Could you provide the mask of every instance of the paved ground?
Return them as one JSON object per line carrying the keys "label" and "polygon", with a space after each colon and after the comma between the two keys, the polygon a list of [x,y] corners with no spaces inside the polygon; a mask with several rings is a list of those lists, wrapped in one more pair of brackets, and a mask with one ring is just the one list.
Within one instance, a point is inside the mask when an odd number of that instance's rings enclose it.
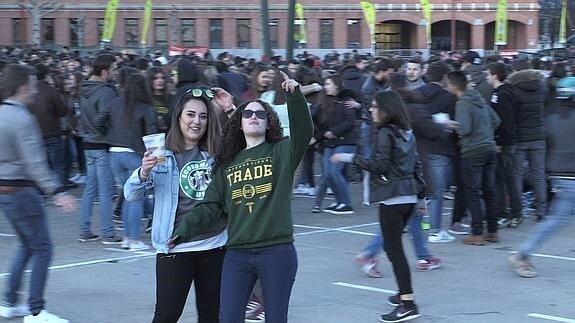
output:
{"label": "paved ground", "polygon": [[[535,260],[540,275],[533,279],[518,278],[509,268],[506,260],[512,250],[527,237],[536,224],[529,218],[519,229],[502,229],[500,243],[479,247],[464,246],[460,240],[449,244],[434,244],[429,246],[434,254],[443,259],[443,268],[429,272],[412,272],[416,298],[423,316],[414,322],[492,323],[505,322],[575,322],[575,239],[572,229],[566,229],[543,246]],[[289,318],[292,323],[354,323],[377,322],[377,314],[392,310],[384,301],[396,288],[389,263],[384,256],[380,261],[384,277],[380,279],[366,278],[352,264],[352,259],[377,229],[376,208],[356,206],[356,215],[338,216],[311,213],[312,199],[300,197],[293,200],[294,220],[297,235],[296,242],[299,258],[299,269],[292,297]],[[154,254],[150,252],[129,252],[107,247],[98,242],[83,244],[76,242],[78,214],[64,216],[48,206],[51,231],[55,246],[55,254],[47,291],[48,309],[76,323],[142,323],[151,321],[154,305]],[[0,216],[0,285],[5,286],[8,267],[18,242],[5,218]],[[195,322],[194,300],[191,294],[184,316],[179,322]],[[410,263],[414,262],[412,246],[407,233],[404,237]],[[360,202],[360,185],[354,184],[352,190],[356,202]],[[21,320],[0,320],[0,322],[21,322]]]}

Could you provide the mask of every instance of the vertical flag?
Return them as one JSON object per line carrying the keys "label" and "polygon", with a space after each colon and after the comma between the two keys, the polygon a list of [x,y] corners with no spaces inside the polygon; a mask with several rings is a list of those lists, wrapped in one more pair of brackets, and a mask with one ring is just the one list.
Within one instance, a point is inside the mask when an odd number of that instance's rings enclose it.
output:
{"label": "vertical flag", "polygon": [[370,32],[371,39],[371,43],[374,43],[375,39],[375,29],[376,11],[375,6],[374,4],[367,1],[361,1],[360,4],[362,8],[364,14],[365,20],[369,28]]}
{"label": "vertical flag", "polygon": [[508,21],[507,4],[507,0],[499,0],[497,8],[496,16],[495,33],[495,45],[507,45],[507,27]]}
{"label": "vertical flag", "polygon": [[150,23],[151,22],[152,8],[152,0],[146,0],[144,9],[143,22],[141,36],[141,42],[140,40],[141,45],[146,45]]}
{"label": "vertical flag", "polygon": [[109,0],[107,6],[106,11],[103,31],[102,36],[102,42],[111,42],[114,32],[116,22],[117,14],[117,9],[119,4],[119,0]]}
{"label": "vertical flag", "polygon": [[299,43],[307,43],[307,36],[305,23],[304,16],[304,9],[303,5],[299,2],[298,1],[295,5],[295,11],[297,18],[300,22],[298,35],[298,39]]}
{"label": "vertical flag", "polygon": [[562,8],[560,21],[559,34],[559,42],[560,44],[564,44],[567,42],[566,37],[567,25],[566,21],[567,11],[567,0],[563,0],[562,3]]}
{"label": "vertical flag", "polygon": [[423,16],[423,17],[425,21],[426,30],[427,42],[428,45],[431,44],[432,37],[431,36],[431,7],[430,0],[420,0],[420,4],[422,8]]}

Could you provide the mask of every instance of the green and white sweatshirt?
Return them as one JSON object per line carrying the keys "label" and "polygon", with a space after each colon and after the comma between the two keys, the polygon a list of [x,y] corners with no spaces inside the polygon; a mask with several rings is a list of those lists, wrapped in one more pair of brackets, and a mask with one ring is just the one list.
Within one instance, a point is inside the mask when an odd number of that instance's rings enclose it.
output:
{"label": "green and white sweatshirt", "polygon": [[313,133],[313,126],[306,100],[298,89],[294,94],[287,93],[287,102],[291,135],[276,143],[265,142],[257,146],[240,152],[232,163],[218,167],[204,199],[197,204],[185,217],[173,236],[177,243],[197,234],[223,216],[227,218],[228,248],[255,248],[293,242],[293,226],[291,210],[292,183],[295,170],[303,157]]}

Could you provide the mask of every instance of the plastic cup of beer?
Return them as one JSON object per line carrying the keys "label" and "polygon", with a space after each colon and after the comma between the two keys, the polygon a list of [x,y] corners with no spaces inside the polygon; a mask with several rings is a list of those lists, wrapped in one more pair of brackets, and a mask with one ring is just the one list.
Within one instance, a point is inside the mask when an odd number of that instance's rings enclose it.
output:
{"label": "plastic cup of beer", "polygon": [[160,164],[165,162],[165,133],[161,133],[157,134],[152,134],[142,137],[145,146],[147,151],[152,151],[152,156],[157,157],[157,163]]}

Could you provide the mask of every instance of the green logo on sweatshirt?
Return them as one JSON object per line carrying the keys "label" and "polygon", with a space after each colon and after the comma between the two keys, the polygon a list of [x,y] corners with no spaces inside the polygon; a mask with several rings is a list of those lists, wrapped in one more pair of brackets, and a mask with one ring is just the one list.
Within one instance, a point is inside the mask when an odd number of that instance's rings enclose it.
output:
{"label": "green logo on sweatshirt", "polygon": [[202,200],[205,196],[205,191],[212,180],[211,170],[207,161],[203,160],[204,161],[191,161],[185,164],[180,173],[179,179],[180,187],[186,196],[195,200]]}

